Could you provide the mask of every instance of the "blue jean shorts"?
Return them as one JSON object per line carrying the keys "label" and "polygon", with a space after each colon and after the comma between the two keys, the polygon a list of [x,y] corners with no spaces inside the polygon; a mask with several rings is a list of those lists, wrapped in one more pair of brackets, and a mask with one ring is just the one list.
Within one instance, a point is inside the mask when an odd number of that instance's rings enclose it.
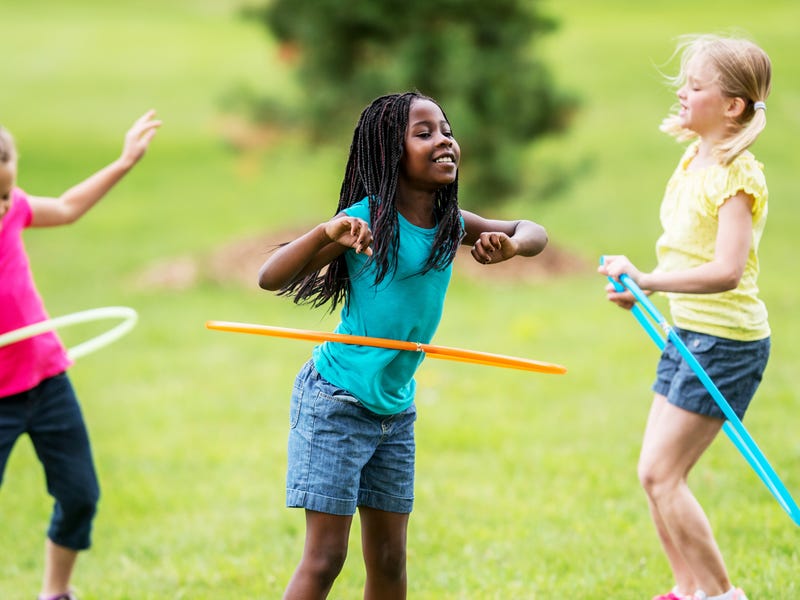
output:
{"label": "blue jean shorts", "polygon": [[415,453],[414,425],[416,418],[415,405],[396,415],[378,415],[365,408],[354,396],[324,380],[309,359],[296,377],[291,398],[286,500],[287,506],[340,515],[353,515],[358,505],[390,512],[410,513],[413,505]]}
{"label": "blue jean shorts", "polygon": [[[677,334],[709,376],[738,417],[742,419],[761,381],[770,353],[770,337],[755,341],[743,342],[675,328]],[[652,388],[655,393],[665,396],[671,404],[695,413],[722,419],[727,418],[711,395],[672,342],[668,341],[662,353],[657,370],[656,380]]]}

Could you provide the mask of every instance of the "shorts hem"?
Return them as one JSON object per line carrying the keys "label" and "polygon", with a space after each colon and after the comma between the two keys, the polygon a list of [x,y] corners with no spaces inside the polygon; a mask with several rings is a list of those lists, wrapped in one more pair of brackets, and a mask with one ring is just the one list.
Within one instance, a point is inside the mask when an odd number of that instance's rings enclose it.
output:
{"label": "shorts hem", "polygon": [[362,490],[359,494],[358,505],[393,513],[410,514],[412,511],[414,498],[404,498],[383,494],[379,492]]}
{"label": "shorts hem", "polygon": [[308,510],[330,514],[351,516],[355,513],[357,503],[355,499],[349,500],[344,500],[295,489],[287,489],[286,496],[286,506],[290,508],[304,508]]}
{"label": "shorts hem", "polygon": [[[713,405],[707,404],[700,406],[686,406],[674,401],[669,395],[669,388],[659,387],[657,384],[652,387],[653,392],[666,398],[668,403],[676,407],[691,413],[703,416],[710,417],[721,420],[728,420],[722,409],[716,403],[716,401],[712,398]],[[742,412],[735,407],[731,406],[731,408],[740,420],[744,420],[744,413],[738,414]]]}

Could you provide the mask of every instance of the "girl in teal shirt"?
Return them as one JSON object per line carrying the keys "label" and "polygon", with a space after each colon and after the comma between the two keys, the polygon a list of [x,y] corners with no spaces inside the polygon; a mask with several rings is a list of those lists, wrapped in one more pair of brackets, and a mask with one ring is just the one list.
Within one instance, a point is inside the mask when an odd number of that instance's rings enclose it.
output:
{"label": "girl in teal shirt", "polygon": [[[455,255],[460,244],[470,245],[473,258],[482,264],[498,263],[517,255],[533,256],[541,252],[548,241],[544,228],[530,221],[489,220],[458,208],[457,180],[460,150],[446,117],[436,101],[413,92],[379,97],[363,111],[355,130],[335,217],[278,249],[263,265],[258,276],[260,287],[294,297],[295,302],[343,307],[337,332],[429,343],[438,325]],[[296,379],[292,396],[286,505],[305,508],[307,533],[302,556],[283,598],[326,598],[344,563],[352,517],[358,507],[362,531],[362,547],[367,573],[364,598],[387,600],[406,597],[406,543],[408,519],[413,505],[414,462],[415,374],[423,355],[418,353],[325,342],[317,348]]]}

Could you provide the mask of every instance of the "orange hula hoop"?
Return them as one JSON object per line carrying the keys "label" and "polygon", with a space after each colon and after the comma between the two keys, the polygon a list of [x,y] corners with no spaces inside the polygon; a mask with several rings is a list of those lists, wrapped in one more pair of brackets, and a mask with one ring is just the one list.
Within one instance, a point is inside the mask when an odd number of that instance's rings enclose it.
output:
{"label": "orange hula hoop", "polygon": [[223,321],[206,321],[206,328],[214,330],[320,342],[333,342],[408,351],[423,352],[432,358],[456,361],[551,374],[563,374],[567,372],[566,367],[557,364],[503,355],[458,348],[391,339],[318,331]]}

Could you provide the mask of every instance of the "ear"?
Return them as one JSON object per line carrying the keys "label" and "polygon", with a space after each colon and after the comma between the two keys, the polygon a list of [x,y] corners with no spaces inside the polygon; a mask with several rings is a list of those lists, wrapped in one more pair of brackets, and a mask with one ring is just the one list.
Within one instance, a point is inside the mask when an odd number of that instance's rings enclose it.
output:
{"label": "ear", "polygon": [[740,97],[733,97],[728,99],[726,110],[727,116],[736,119],[740,117],[743,113],[746,107],[746,103],[744,99]]}

